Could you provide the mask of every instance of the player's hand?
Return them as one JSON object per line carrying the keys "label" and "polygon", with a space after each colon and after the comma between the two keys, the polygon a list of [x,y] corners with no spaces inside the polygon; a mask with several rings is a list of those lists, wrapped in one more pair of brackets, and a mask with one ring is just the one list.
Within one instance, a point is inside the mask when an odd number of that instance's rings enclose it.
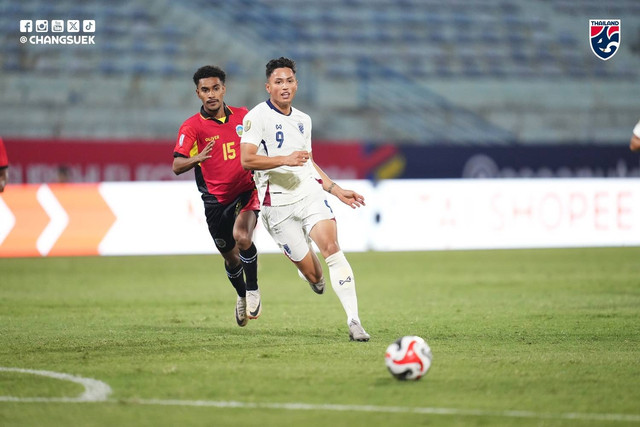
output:
{"label": "player's hand", "polygon": [[352,190],[346,190],[341,188],[337,188],[339,189],[333,191],[333,194],[340,200],[354,209],[358,207],[366,206],[363,196],[359,194]]}
{"label": "player's hand", "polygon": [[310,158],[310,153],[307,151],[295,151],[289,155],[284,158],[284,165],[289,166],[301,166],[305,164]]}
{"label": "player's hand", "polygon": [[208,159],[212,157],[210,153],[211,153],[213,146],[213,142],[209,142],[206,146],[196,157],[199,163],[203,162]]}

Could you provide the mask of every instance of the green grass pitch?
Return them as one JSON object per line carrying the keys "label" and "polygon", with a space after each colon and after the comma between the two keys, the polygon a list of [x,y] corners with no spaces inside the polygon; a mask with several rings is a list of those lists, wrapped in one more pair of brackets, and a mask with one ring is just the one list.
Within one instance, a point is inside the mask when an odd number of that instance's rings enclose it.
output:
{"label": "green grass pitch", "polygon": [[[331,287],[320,297],[298,278],[293,265],[282,255],[261,255],[258,262],[264,312],[243,329],[236,325],[233,314],[235,295],[223,272],[221,256],[184,256],[0,259],[0,367],[54,371],[103,381],[113,389],[107,401],[74,403],[54,400],[83,393],[81,384],[17,372],[0,372],[0,426],[224,425],[303,426],[453,425],[584,426],[640,425],[640,248],[590,248],[580,249],[374,253],[347,253],[356,278],[361,320],[373,339],[367,343],[349,342],[345,315]],[[398,382],[387,373],[383,360],[386,347],[401,335],[422,335],[433,349],[433,366],[424,378],[416,382]],[[36,402],[20,401],[35,397],[47,398]]]}

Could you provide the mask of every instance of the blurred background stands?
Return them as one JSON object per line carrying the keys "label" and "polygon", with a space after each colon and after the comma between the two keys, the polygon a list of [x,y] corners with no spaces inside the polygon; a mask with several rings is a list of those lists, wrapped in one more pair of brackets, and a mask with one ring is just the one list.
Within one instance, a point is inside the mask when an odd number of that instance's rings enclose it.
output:
{"label": "blurred background stands", "polygon": [[[229,104],[252,106],[265,99],[263,69],[268,58],[288,55],[298,61],[300,85],[297,106],[312,115],[316,139],[439,144],[616,143],[627,137],[640,112],[640,98],[637,91],[640,66],[640,3],[635,0],[621,0],[611,5],[593,0],[572,1],[564,0],[513,1],[493,0],[329,0],[321,2],[294,0],[240,0],[229,2],[187,0],[179,4],[146,0],[98,2],[28,0],[20,2],[0,1],[1,68],[0,89],[2,96],[0,127],[5,135],[28,137],[124,138],[131,137],[173,139],[180,123],[199,108],[190,76],[202,64],[219,64],[228,72]],[[19,20],[24,19],[96,19],[95,45],[73,46],[20,44]],[[592,18],[622,18],[621,51],[606,62],[595,57],[589,46],[587,21]]]}

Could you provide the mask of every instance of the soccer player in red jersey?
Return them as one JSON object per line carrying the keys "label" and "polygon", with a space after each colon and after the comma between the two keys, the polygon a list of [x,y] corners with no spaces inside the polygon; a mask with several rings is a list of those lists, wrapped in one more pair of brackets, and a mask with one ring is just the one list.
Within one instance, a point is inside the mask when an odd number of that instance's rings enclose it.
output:
{"label": "soccer player in red jersey", "polygon": [[254,319],[260,315],[261,308],[257,277],[257,251],[252,239],[259,211],[259,202],[251,172],[244,170],[240,161],[240,139],[243,129],[242,121],[248,111],[246,107],[229,107],[224,103],[226,73],[216,66],[203,66],[196,71],[193,77],[197,95],[202,102],[200,112],[187,119],[180,128],[174,150],[173,171],[176,176],[195,168],[195,179],[203,200],[208,228],[218,250],[222,254],[227,275],[237,293],[235,316],[239,326],[245,326],[249,318]]}
{"label": "soccer player in red jersey", "polygon": [[8,180],[8,159],[3,141],[0,137],[0,192],[3,192]]}

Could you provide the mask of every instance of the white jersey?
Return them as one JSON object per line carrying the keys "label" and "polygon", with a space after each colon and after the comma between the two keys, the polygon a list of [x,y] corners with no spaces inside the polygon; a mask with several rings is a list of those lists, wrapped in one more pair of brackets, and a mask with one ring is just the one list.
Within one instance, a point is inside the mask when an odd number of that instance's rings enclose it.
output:
{"label": "white jersey", "polygon": [[[285,115],[281,112],[268,100],[257,105],[245,116],[241,143],[250,143],[258,147],[257,154],[265,156],[286,156],[296,151],[311,151],[311,120],[308,115],[292,107],[290,115]],[[266,206],[281,206],[295,203],[318,188],[320,177],[310,160],[302,166],[282,166],[272,169],[254,171],[254,177],[261,205]]]}

